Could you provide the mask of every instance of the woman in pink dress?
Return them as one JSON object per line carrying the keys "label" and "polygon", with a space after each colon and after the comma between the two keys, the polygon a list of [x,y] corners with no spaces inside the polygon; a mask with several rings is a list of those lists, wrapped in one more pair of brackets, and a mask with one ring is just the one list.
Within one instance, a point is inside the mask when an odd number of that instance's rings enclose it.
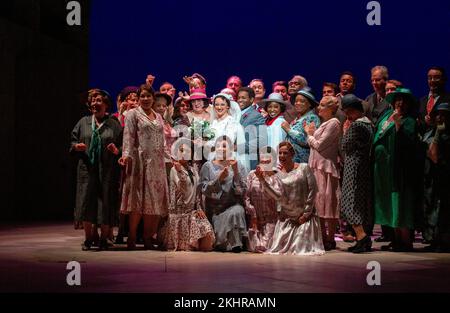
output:
{"label": "woman in pink dress", "polygon": [[144,222],[144,244],[146,248],[153,248],[161,218],[167,216],[169,199],[164,160],[165,153],[164,122],[161,116],[152,109],[155,101],[153,88],[143,84],[138,92],[140,106],[129,111],[126,116],[123,140],[123,153],[119,163],[125,167],[126,176],[124,182],[121,207],[121,213],[130,215],[129,221],[130,227],[127,245],[129,249],[134,249],[136,244],[136,230],[142,216]]}
{"label": "woman in pink dress", "polygon": [[[315,123],[306,124],[304,127],[308,137],[307,142],[311,149],[309,160],[309,165],[315,176],[318,190],[315,202],[316,209],[320,218],[325,250],[331,250],[336,248],[336,243],[334,237],[339,217],[341,193],[339,181],[340,180],[339,157],[339,147],[341,135],[341,125],[339,121],[335,116],[338,108],[338,102],[337,97],[327,96],[322,99],[318,108],[318,114],[321,120],[321,126],[316,129]],[[328,235],[327,228],[324,226],[328,226]]]}

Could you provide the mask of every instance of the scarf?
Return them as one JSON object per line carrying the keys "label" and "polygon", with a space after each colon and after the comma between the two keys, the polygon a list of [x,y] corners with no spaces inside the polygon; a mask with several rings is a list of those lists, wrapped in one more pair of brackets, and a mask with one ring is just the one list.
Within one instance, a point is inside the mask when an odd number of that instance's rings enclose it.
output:
{"label": "scarf", "polygon": [[96,127],[96,123],[94,115],[92,115],[92,131],[91,140],[88,151],[88,158],[90,162],[91,166],[95,164],[99,161],[101,153],[101,140],[100,131],[101,127],[105,124],[104,123],[103,121],[98,127]]}
{"label": "scarf", "polygon": [[282,113],[279,114],[273,118],[271,120],[270,116],[266,121],[266,125],[268,126],[271,126],[276,119],[282,115]]}

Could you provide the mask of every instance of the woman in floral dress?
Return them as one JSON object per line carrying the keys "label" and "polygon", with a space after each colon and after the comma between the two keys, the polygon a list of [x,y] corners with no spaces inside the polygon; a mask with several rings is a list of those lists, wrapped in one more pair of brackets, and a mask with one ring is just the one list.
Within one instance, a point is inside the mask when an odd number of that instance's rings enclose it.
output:
{"label": "woman in floral dress", "polygon": [[185,143],[177,142],[178,154],[177,159],[170,173],[170,201],[168,222],[167,225],[166,248],[170,250],[190,250],[211,251],[215,240],[214,232],[212,227],[200,205],[200,194],[198,189],[199,177],[198,173],[195,169],[189,162],[192,156],[191,141],[185,139]]}
{"label": "woman in floral dress", "polygon": [[154,91],[150,86],[142,85],[138,92],[140,106],[129,111],[126,117],[123,141],[123,155],[119,162],[125,169],[126,176],[124,180],[121,208],[121,213],[130,215],[130,227],[127,245],[129,249],[134,249],[136,244],[136,233],[140,218],[144,219],[144,244],[146,248],[153,248],[156,241],[158,227],[162,218],[167,216],[169,203],[168,186],[165,169],[165,158],[164,122],[161,116],[152,109],[154,102]]}

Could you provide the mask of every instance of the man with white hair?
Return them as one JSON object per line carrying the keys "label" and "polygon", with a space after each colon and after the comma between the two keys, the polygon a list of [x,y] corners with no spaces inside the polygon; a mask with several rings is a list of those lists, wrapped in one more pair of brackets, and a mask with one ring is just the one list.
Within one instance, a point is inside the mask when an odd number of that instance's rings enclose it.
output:
{"label": "man with white hair", "polygon": [[384,112],[389,108],[389,104],[384,99],[386,95],[385,87],[389,76],[387,67],[381,65],[377,65],[371,69],[371,83],[375,91],[366,98],[366,102],[368,103],[367,107],[365,111],[365,115],[375,124]]}
{"label": "man with white hair", "polygon": [[[295,99],[297,92],[303,89],[308,87],[308,83],[306,79],[302,76],[298,75],[294,75],[290,81],[288,83],[288,94],[291,99]],[[296,119],[297,113],[292,102],[288,102],[289,104],[290,105],[286,106],[286,111],[284,112],[284,116],[285,120],[289,123]]]}
{"label": "man with white hair", "polygon": [[294,75],[288,84],[288,93],[291,97],[293,95],[295,96],[299,90],[301,90],[308,86],[308,83],[306,79],[302,76],[298,75]]}

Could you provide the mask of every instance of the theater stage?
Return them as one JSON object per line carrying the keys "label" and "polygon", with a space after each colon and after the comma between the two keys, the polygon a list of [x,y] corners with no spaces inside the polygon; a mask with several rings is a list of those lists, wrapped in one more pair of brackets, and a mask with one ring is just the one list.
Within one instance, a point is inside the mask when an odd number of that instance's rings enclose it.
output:
{"label": "theater stage", "polygon": [[[238,254],[214,252],[207,253],[195,252],[125,251],[124,245],[115,250],[101,252],[91,251],[83,252],[80,247],[83,237],[82,231],[74,230],[70,223],[54,223],[10,226],[2,225],[0,229],[0,292],[159,292],[163,293],[182,292],[237,292],[241,293],[278,292],[450,292],[450,254],[441,254],[420,252],[406,253],[380,252],[381,243],[374,243],[375,252],[357,255],[344,252],[351,244],[338,241],[338,250],[330,252],[322,256],[279,256],[255,254],[246,252]],[[69,261],[78,261],[81,265],[81,286],[69,287],[66,282],[66,277],[69,272],[65,267]],[[366,281],[366,277],[370,271],[366,267],[369,261],[378,261],[381,266],[381,286],[369,286]],[[424,245],[415,242],[415,247],[419,252]]]}

